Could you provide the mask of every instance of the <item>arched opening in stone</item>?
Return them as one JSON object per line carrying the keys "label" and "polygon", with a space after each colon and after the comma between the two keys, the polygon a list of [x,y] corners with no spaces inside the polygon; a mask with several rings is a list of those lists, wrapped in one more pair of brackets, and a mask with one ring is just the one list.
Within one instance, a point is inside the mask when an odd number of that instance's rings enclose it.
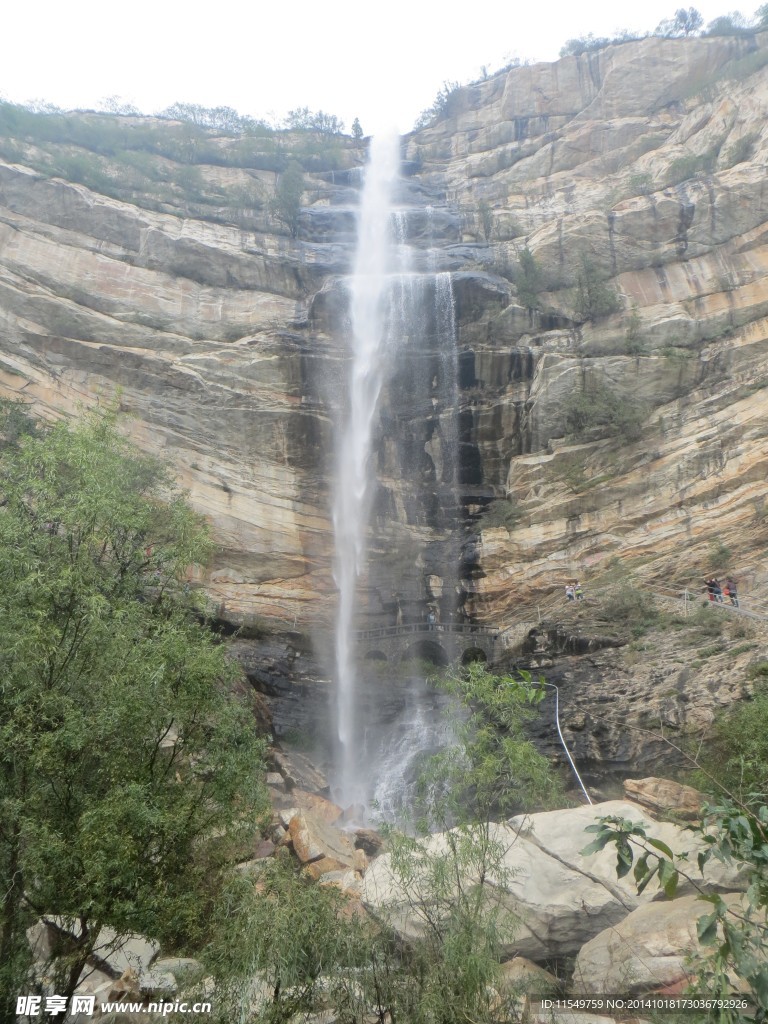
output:
{"label": "arched opening in stone", "polygon": [[440,644],[433,640],[423,639],[415,642],[405,650],[402,656],[402,661],[412,660],[417,659],[425,661],[437,666],[444,667],[449,664],[449,659],[445,651]]}
{"label": "arched opening in stone", "polygon": [[474,663],[487,663],[487,656],[484,650],[479,647],[468,647],[463,653],[461,657],[461,664],[465,666]]}
{"label": "arched opening in stone", "polygon": [[365,655],[364,660],[377,661],[388,661],[387,656],[384,652],[377,650],[369,650]]}

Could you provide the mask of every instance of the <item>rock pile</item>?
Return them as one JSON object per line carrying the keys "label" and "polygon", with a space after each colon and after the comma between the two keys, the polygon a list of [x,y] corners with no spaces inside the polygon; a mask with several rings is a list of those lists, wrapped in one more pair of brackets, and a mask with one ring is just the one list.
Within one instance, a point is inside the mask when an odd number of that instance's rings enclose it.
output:
{"label": "rock pile", "polygon": [[[688,850],[695,865],[696,837],[679,824],[658,819],[637,802],[620,800],[518,817],[491,826],[493,839],[503,845],[503,871],[484,882],[496,887],[512,936],[504,948],[503,985],[516,985],[536,997],[563,990],[563,984],[544,968],[565,958],[575,958],[575,969],[567,991],[571,996],[681,991],[690,980],[690,957],[699,951],[695,921],[705,913],[690,882],[682,879],[677,898],[667,899],[651,886],[638,896],[630,875],[618,880],[614,848],[583,855],[591,836],[584,830],[602,816],[614,816],[644,823],[647,831],[677,852]],[[376,830],[345,828],[343,810],[325,797],[287,784],[290,768],[287,764],[271,786],[275,803],[271,836],[254,857],[238,866],[256,879],[270,857],[295,857],[304,875],[320,885],[335,885],[347,896],[354,914],[367,915],[407,944],[418,942],[426,922],[448,912],[446,906],[430,905],[428,887],[420,891],[418,873],[404,882]],[[147,1002],[159,996],[178,998],[192,977],[199,993],[204,969],[194,960],[163,956],[156,943],[135,935],[127,944],[100,959],[78,992],[96,995],[98,1005],[121,998]],[[722,892],[727,903],[736,906],[742,898],[737,869],[711,862],[696,883],[706,891]],[[685,797],[689,805],[699,799],[695,792],[679,792],[665,780],[644,780],[627,785],[646,804]],[[39,961],[44,962],[52,947],[57,922],[40,922],[30,932],[30,942]],[[448,848],[450,833],[430,836],[427,849],[437,853]],[[528,1007],[533,1021],[551,1020],[534,1003]],[[467,872],[458,882],[466,890],[479,882]],[[568,1015],[559,1014],[556,1021],[567,1024]]]}

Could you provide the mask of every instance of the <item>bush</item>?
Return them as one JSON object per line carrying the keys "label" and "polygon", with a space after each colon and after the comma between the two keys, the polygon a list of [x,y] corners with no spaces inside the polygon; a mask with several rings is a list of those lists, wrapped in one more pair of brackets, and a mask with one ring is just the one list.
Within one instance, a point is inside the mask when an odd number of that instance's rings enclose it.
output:
{"label": "bush", "polygon": [[749,23],[745,17],[738,12],[732,12],[732,13],[720,16],[716,18],[707,25],[705,35],[712,36],[719,36],[738,35],[753,32],[754,28]]}
{"label": "bush", "polygon": [[718,573],[727,572],[731,567],[733,559],[732,552],[719,538],[712,541],[710,545],[708,555],[711,568],[713,572]]}
{"label": "bush", "polygon": [[637,173],[631,175],[628,182],[632,195],[650,195],[653,191],[653,177],[648,173]]}
{"label": "bush", "polygon": [[[708,783],[705,774],[696,775],[696,783],[711,792],[719,790],[723,786],[741,800],[746,802],[751,794],[768,793],[768,687],[765,676],[758,677],[757,687],[753,699],[745,701],[717,717],[712,734],[702,748],[700,757],[702,769],[711,777]],[[719,785],[713,790],[712,778],[716,779]]]}
{"label": "bush", "polygon": [[662,621],[663,615],[651,594],[628,584],[609,593],[601,604],[601,618],[610,623],[631,627],[634,636],[639,636]]}
{"label": "bush", "polygon": [[530,250],[526,247],[520,253],[518,259],[518,270],[515,276],[519,301],[524,306],[530,311],[537,310],[540,306],[539,294],[545,289],[544,275]]}
{"label": "bush", "polygon": [[589,257],[582,255],[579,261],[579,267],[577,273],[577,290],[575,304],[575,316],[582,321],[591,321],[617,312],[622,306],[618,295],[606,282],[606,278],[600,271],[595,263]]}
{"label": "bush", "polygon": [[714,169],[719,147],[714,147],[702,154],[686,154],[674,160],[669,166],[668,177],[671,184],[676,184],[702,174],[709,173]]}
{"label": "bush", "polygon": [[647,352],[647,346],[642,334],[642,321],[637,310],[634,306],[627,320],[626,336],[626,352],[630,355],[641,355]]}
{"label": "bush", "polygon": [[610,45],[611,39],[607,37],[596,37],[591,33],[585,36],[568,39],[558,52],[561,58],[571,55],[577,56],[586,52],[592,52],[606,47]]}
{"label": "bush", "polygon": [[297,238],[299,228],[302,198],[305,187],[305,182],[302,168],[296,161],[292,161],[280,176],[272,204],[272,210],[276,218],[286,227],[293,238]]}
{"label": "bush", "polygon": [[426,127],[438,118],[451,115],[454,111],[458,97],[462,90],[460,83],[455,81],[451,82],[445,81],[438,92],[431,106],[422,111],[416,120],[414,126],[416,130]]}
{"label": "bush", "polygon": [[475,533],[487,529],[501,527],[511,531],[521,516],[519,512],[507,498],[500,498],[494,500],[487,505],[474,525]]}
{"label": "bush", "polygon": [[594,376],[585,382],[581,390],[573,393],[564,404],[564,427],[567,433],[580,440],[612,436],[617,436],[628,442],[640,440],[645,423],[645,410],[636,402],[627,396],[615,393],[601,377]]}

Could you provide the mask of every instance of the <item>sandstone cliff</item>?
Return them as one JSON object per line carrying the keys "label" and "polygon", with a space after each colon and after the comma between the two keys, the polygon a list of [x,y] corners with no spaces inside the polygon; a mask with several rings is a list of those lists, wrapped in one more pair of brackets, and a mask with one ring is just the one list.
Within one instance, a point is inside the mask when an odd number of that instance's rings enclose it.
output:
{"label": "sandstone cliff", "polygon": [[[451,551],[459,565],[465,611],[503,625],[522,604],[539,602],[575,573],[594,579],[613,558],[628,571],[681,586],[711,567],[714,547],[755,590],[763,579],[758,556],[766,537],[768,306],[765,185],[768,37],[760,35],[692,40],[648,40],[508,72],[454,95],[447,116],[406,139],[410,238],[436,270],[451,270],[457,317],[460,475],[456,509],[443,519],[413,493],[413,473],[435,481],[440,476],[430,395],[414,405],[404,370],[384,392],[377,455],[380,483],[372,535],[373,561],[366,598],[370,621],[390,621],[393,590],[414,613],[441,590],[440,566]],[[133,436],[170,457],[196,506],[212,519],[219,548],[202,581],[230,618],[261,616],[303,625],[330,620],[333,602],[329,482],[346,340],[343,276],[350,268],[362,149],[346,139],[307,154],[305,139],[182,138],[183,125],[153,126],[173,134],[176,148],[141,142],[149,126],[132,118],[112,119],[112,148],[88,142],[100,119],[82,116],[70,140],[6,122],[0,169],[0,386],[50,417],[119,397]],[[306,184],[297,238],[285,231],[271,205],[287,153],[304,161]],[[570,436],[566,410],[581,391],[634,412],[630,430],[620,415]],[[521,254],[534,257],[535,280],[521,278]]]}

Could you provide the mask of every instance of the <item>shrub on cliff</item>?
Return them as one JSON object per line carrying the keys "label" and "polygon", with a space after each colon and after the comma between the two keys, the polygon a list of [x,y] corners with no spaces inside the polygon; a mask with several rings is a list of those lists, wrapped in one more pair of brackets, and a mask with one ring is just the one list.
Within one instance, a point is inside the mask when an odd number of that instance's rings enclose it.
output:
{"label": "shrub on cliff", "polygon": [[616,436],[627,442],[638,441],[642,435],[645,421],[644,409],[632,399],[613,390],[602,376],[591,375],[582,382],[581,389],[572,392],[564,404],[564,430],[579,440]]}
{"label": "shrub on cliff", "polygon": [[286,227],[292,238],[297,238],[299,229],[302,197],[305,189],[305,180],[301,165],[296,161],[291,161],[279,177],[274,197],[271,204],[272,211],[277,219]]}
{"label": "shrub on cliff", "polygon": [[594,261],[586,255],[582,255],[579,260],[576,282],[575,313],[578,320],[585,321],[592,321],[616,312],[621,308],[621,303],[617,294],[610,286]]}
{"label": "shrub on cliff", "polygon": [[71,995],[91,955],[105,953],[100,936],[107,925],[118,933],[139,932],[161,940],[169,948],[194,950],[204,942],[210,905],[224,881],[235,844],[249,841],[264,805],[260,746],[246,717],[226,693],[233,672],[220,645],[200,625],[182,582],[185,569],[208,555],[206,531],[160,464],[138,453],[116,432],[112,416],[31,429],[14,409],[0,420],[0,672],[0,1022],[14,1021],[16,995],[33,990],[25,931],[36,918],[54,919],[70,936],[53,955],[47,972],[58,995]]}

